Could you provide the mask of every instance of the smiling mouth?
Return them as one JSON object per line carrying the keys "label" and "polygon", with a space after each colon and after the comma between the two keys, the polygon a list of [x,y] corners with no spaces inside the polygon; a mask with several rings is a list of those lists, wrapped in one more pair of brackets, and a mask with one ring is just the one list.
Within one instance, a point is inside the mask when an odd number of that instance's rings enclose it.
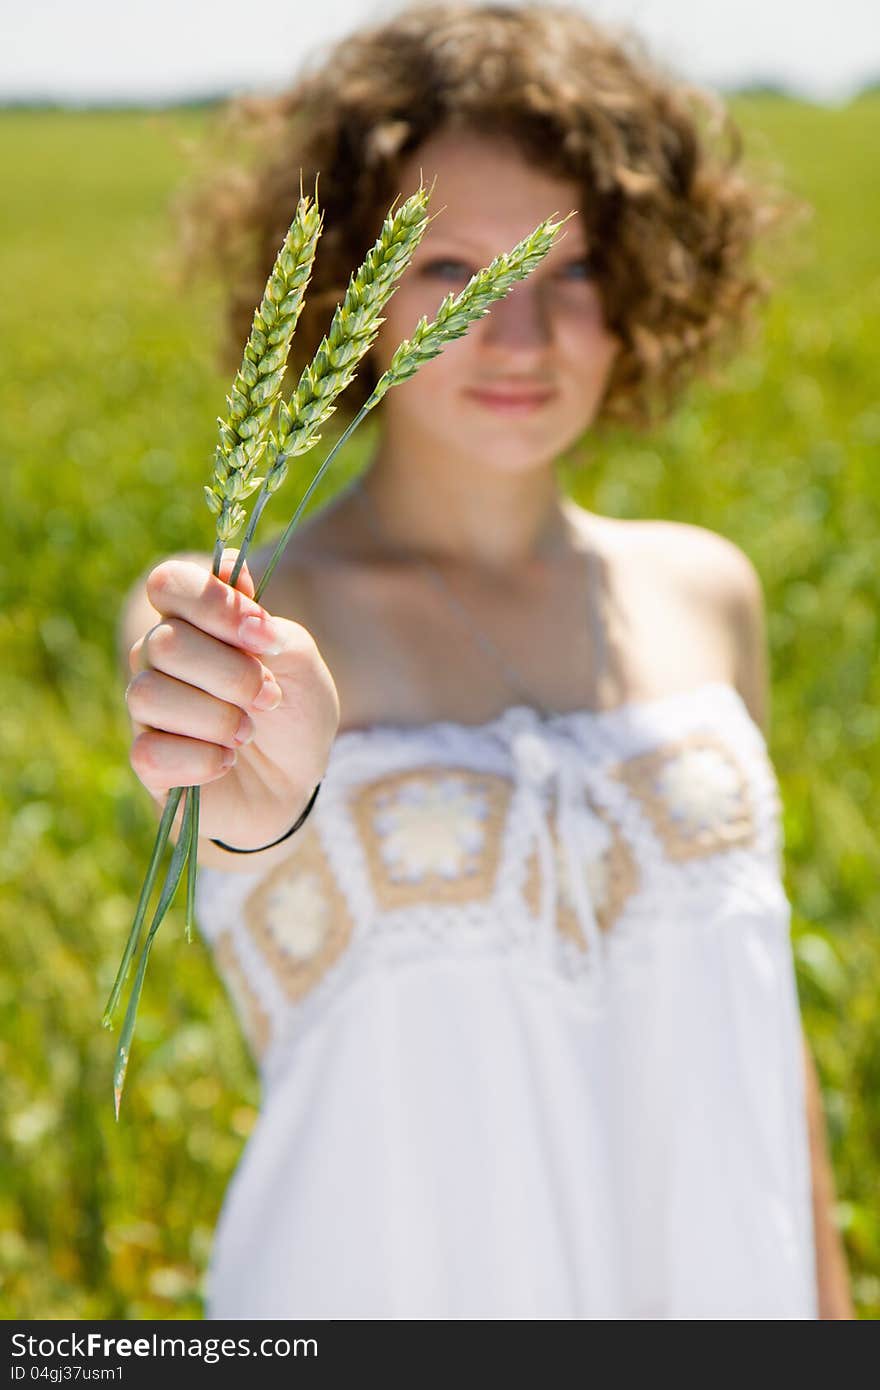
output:
{"label": "smiling mouth", "polygon": [[514,389],[484,388],[472,387],[466,389],[466,394],[484,405],[500,409],[510,409],[525,410],[537,408],[547,403],[555,393],[551,388]]}

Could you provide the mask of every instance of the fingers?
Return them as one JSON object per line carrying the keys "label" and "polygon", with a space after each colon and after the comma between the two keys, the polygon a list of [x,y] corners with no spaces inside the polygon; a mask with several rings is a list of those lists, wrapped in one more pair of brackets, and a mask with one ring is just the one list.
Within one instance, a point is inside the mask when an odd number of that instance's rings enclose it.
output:
{"label": "fingers", "polygon": [[129,649],[128,658],[129,671],[133,674],[141,670],[144,664],[142,660],[142,654],[144,645],[146,641],[153,629],[150,630],[134,642]]}
{"label": "fingers", "polygon": [[131,681],[126,692],[126,701],[132,720],[143,728],[167,732],[227,747],[238,747],[251,741],[255,733],[255,725],[249,715],[236,705],[217,699],[194,687],[154,670],[144,670]]}
{"label": "fingers", "polygon": [[131,766],[143,784],[152,794],[160,794],[176,786],[202,785],[217,780],[228,772],[236,760],[235,749],[224,749],[213,744],[175,735],[150,730],[139,735],[133,742],[130,755]]}
{"label": "fingers", "polygon": [[[192,561],[171,558],[153,569],[147,579],[146,592],[150,603],[164,617],[181,619],[222,642],[270,656],[280,649],[282,638],[270,615],[246,593],[233,588]],[[231,573],[234,552],[227,552],[222,573]],[[252,583],[248,575],[246,581],[252,595]],[[244,570],[239,582],[245,579]]]}
{"label": "fingers", "polygon": [[132,650],[132,658],[141,670],[151,670],[173,678],[178,686],[182,683],[241,710],[251,708],[264,711],[276,708],[282,699],[282,691],[271,671],[255,657],[233,647],[180,619],[170,618],[155,625]]}
{"label": "fingers", "polygon": [[[248,567],[245,561],[234,587],[252,599],[255,592],[255,586]],[[230,576],[239,552],[235,549],[226,549],[223,553],[219,573],[219,578],[228,584]]]}

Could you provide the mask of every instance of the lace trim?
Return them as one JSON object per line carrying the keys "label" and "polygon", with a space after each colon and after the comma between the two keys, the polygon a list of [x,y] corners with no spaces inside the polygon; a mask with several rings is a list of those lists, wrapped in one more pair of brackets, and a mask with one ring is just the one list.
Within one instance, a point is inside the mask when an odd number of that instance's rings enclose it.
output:
{"label": "lace trim", "polygon": [[577,711],[545,719],[527,706],[516,706],[478,727],[445,722],[409,729],[389,724],[342,734],[342,751],[325,774],[322,798],[285,860],[265,876],[201,869],[197,912],[207,938],[214,941],[220,973],[229,973],[246,1029],[262,1051],[290,1031],[294,1013],[310,1019],[371,965],[492,953],[531,962],[530,968],[575,986],[583,1003],[601,998],[601,977],[609,966],[634,980],[645,974],[660,922],[715,924],[744,913],[766,919],[769,929],[787,930],[789,906],[781,881],[780,801],[765,741],[734,686],[715,681],[681,694],[602,711]]}
{"label": "lace trim", "polygon": [[637,723],[645,718],[652,719],[678,707],[704,703],[720,695],[738,708],[748,721],[766,749],[766,741],[762,730],[754,720],[739,690],[730,681],[706,680],[694,686],[641,700],[631,700],[602,709],[582,708],[543,716],[530,705],[520,704],[508,706],[497,715],[481,722],[472,724],[445,719],[409,724],[390,721],[377,721],[367,726],[346,728],[337,734],[331,753],[331,759],[338,749],[344,751],[391,736],[394,740],[426,737],[432,741],[438,735],[445,740],[448,735],[493,735],[524,716],[534,718],[548,728],[567,726],[584,729]]}

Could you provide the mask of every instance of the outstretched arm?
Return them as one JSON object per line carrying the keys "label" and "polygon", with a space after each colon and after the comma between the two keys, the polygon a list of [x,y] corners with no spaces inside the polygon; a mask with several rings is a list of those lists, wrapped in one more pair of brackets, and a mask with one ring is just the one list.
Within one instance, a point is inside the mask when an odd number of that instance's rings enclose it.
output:
{"label": "outstretched arm", "polygon": [[[812,1203],[818,1291],[819,1315],[820,1320],[851,1320],[855,1317],[844,1245],[834,1219],[835,1190],[819,1079],[808,1041],[803,1034],[807,1118],[812,1182]],[[736,640],[737,685],[755,721],[766,733],[768,722],[768,669],[763,593],[759,577],[744,552],[730,553],[731,612]]]}
{"label": "outstretched arm", "polygon": [[808,1041],[804,1035],[803,1044],[812,1180],[812,1199],[820,1320],[854,1320],[855,1314],[851,1296],[849,1276],[843,1243],[833,1217],[835,1202],[834,1178],[828,1149],[826,1128],[819,1079]]}

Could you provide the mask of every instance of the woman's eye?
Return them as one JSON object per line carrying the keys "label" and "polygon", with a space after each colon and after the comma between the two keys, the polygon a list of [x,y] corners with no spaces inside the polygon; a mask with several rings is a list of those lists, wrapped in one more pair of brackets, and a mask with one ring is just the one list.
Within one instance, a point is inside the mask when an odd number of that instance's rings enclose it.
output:
{"label": "woman's eye", "polygon": [[568,276],[579,279],[589,280],[595,278],[596,272],[595,267],[590,257],[582,257],[569,263],[565,269],[564,273]]}
{"label": "woman's eye", "polygon": [[439,258],[427,263],[424,267],[425,274],[444,274],[452,267],[457,276],[468,276],[472,274],[468,266],[461,262],[450,258]]}

